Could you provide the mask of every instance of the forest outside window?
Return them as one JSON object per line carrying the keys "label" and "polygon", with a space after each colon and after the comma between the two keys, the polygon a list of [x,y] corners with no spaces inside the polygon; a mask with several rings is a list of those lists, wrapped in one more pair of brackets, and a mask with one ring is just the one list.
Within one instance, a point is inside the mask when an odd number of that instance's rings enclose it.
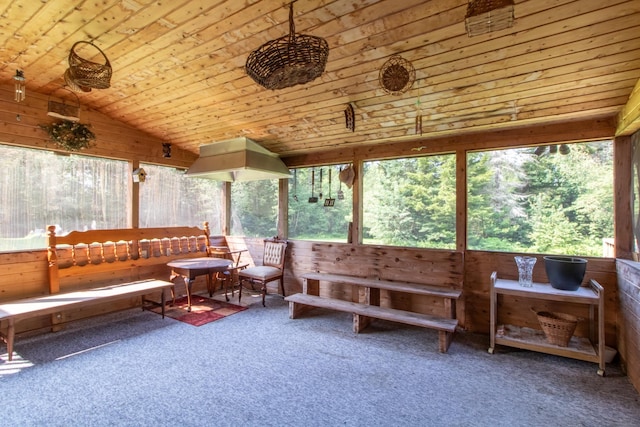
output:
{"label": "forest outside window", "polygon": [[183,171],[171,167],[143,164],[142,168],[146,171],[146,180],[140,184],[140,200],[139,225],[144,228],[151,227],[192,226],[201,227],[205,221],[209,222],[209,226],[212,234],[221,234],[221,183],[214,180],[190,177],[186,177]]}
{"label": "forest outside window", "polygon": [[339,179],[340,172],[346,169],[347,165],[327,165],[314,167],[293,169],[289,180],[288,217],[288,238],[315,241],[348,242],[349,225],[352,220],[352,187],[348,186]]}
{"label": "forest outside window", "polygon": [[265,238],[277,235],[278,209],[278,179],[266,180],[240,182],[232,182],[231,187],[231,234],[237,236]]}
{"label": "forest outside window", "polygon": [[605,248],[612,247],[613,230],[613,149],[611,140],[567,145],[551,145],[538,147],[509,149],[467,153],[467,245],[469,249],[532,253],[543,253],[588,256],[614,256]]}
{"label": "forest outside window", "polygon": [[421,157],[365,162],[363,166],[364,171],[363,184],[363,243],[368,244],[376,244],[428,248],[456,249],[456,157],[453,153]]}
{"label": "forest outside window", "polygon": [[128,188],[129,162],[76,155],[61,156],[49,151],[0,145],[0,247],[0,251],[37,249],[46,247],[46,226],[55,224],[57,234],[65,234],[74,230],[121,228],[128,227]]}

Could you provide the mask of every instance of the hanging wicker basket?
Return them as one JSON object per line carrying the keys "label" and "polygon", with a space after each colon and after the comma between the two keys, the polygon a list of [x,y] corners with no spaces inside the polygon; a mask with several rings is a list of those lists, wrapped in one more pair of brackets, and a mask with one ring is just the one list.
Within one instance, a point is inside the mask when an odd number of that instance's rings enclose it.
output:
{"label": "hanging wicker basket", "polygon": [[514,0],[471,0],[468,5],[465,21],[465,26],[469,37],[500,30],[511,27],[514,20]]}
{"label": "hanging wicker basket", "polygon": [[91,88],[78,85],[72,78],[70,74],[70,69],[67,69],[64,74],[64,78],[65,84],[68,88],[75,92],[91,92]]}
{"label": "hanging wicker basket", "polygon": [[[108,59],[102,50],[91,42],[79,41],[73,45],[68,57],[69,67],[69,77],[77,86],[86,88],[105,89],[110,87],[110,82],[112,74],[112,69]],[[101,54],[104,59],[104,63],[96,63],[83,58],[75,50],[82,44],[88,45],[94,48]]]}
{"label": "hanging wicker basket", "polygon": [[245,66],[246,73],[256,82],[267,89],[281,89],[307,83],[314,80],[324,72],[329,52],[329,46],[325,39],[314,36],[296,33],[293,18],[293,1],[290,5],[289,20],[290,34],[265,43],[248,56]]}
{"label": "hanging wicker basket", "polygon": [[537,316],[548,343],[566,348],[576,328],[579,319],[575,316],[563,313],[542,311],[535,312]]}

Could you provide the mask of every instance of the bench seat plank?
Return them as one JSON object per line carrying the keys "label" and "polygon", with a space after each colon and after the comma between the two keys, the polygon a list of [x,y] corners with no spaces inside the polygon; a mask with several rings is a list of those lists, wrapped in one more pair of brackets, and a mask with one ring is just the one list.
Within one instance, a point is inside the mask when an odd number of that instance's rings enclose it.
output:
{"label": "bench seat plank", "polygon": [[447,351],[450,344],[452,335],[455,331],[459,321],[455,319],[443,318],[426,314],[411,312],[389,308],[363,304],[349,301],[327,298],[311,295],[298,293],[286,297],[285,300],[289,302],[289,312],[292,319],[298,316],[302,311],[299,305],[325,308],[354,314],[353,324],[355,333],[361,331],[361,325],[365,325],[369,323],[360,317],[370,318],[374,318],[408,324],[437,330],[439,333],[439,351],[443,353]]}
{"label": "bench seat plank", "polygon": [[[15,336],[15,325],[18,321],[34,317],[54,314],[66,309],[118,300],[123,298],[143,296],[154,292],[161,291],[161,300],[162,314],[164,318],[165,296],[165,290],[174,287],[173,283],[165,281],[151,279],[66,293],[61,293],[18,300],[0,304],[0,321],[4,320],[8,322],[6,334],[3,334],[7,343],[8,361],[12,361]],[[143,307],[145,302],[143,298]]]}
{"label": "bench seat plank", "polygon": [[52,314],[74,306],[87,305],[93,303],[102,303],[120,299],[124,297],[132,297],[144,295],[173,287],[173,283],[160,280],[145,280],[141,281],[90,289],[74,292],[62,293],[24,299],[0,304],[0,320],[12,318],[16,320],[42,315]]}
{"label": "bench seat plank", "polygon": [[401,292],[423,295],[436,296],[451,299],[459,299],[463,291],[448,288],[403,282],[399,282],[383,280],[372,279],[354,276],[325,273],[320,273],[310,272],[302,275],[302,278],[313,280],[342,283]]}

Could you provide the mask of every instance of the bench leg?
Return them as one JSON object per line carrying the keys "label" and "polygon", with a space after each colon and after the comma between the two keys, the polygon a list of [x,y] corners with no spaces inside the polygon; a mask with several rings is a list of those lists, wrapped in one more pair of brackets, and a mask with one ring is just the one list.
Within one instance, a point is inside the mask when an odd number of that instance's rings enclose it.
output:
{"label": "bench leg", "polygon": [[452,340],[453,335],[454,334],[449,332],[443,331],[439,331],[439,352],[443,353],[447,352]]}
{"label": "bench leg", "polygon": [[307,305],[290,301],[289,304],[289,318],[292,319],[298,318],[302,314],[307,312],[313,308],[312,306]]}
{"label": "bench leg", "polygon": [[354,333],[358,333],[360,332],[368,326],[373,320],[373,318],[353,313],[353,329]]}
{"label": "bench leg", "polygon": [[7,335],[6,339],[8,356],[8,361],[12,361],[13,357],[13,351],[15,335],[15,324],[14,319],[9,319]]}

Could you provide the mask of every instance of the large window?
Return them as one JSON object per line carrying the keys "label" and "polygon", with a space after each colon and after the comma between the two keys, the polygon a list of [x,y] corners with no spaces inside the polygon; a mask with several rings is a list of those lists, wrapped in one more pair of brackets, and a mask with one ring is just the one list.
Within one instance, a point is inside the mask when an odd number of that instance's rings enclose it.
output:
{"label": "large window", "polygon": [[523,148],[469,153],[467,159],[467,176],[468,194],[467,207],[468,229],[468,248],[472,249],[593,256],[603,256],[603,242],[613,237],[613,177],[612,142],[606,141],[588,143],[532,148]]}
{"label": "large window", "polygon": [[208,221],[212,234],[221,234],[221,183],[213,180],[200,178],[186,177],[183,171],[169,167],[144,164],[143,168],[147,174],[146,181],[140,184],[140,207],[139,222],[141,227],[192,226],[202,227],[204,221]]}
{"label": "large window", "polygon": [[[294,169],[292,173],[293,178],[289,180],[288,218],[289,238],[322,241],[348,242],[349,224],[352,220],[352,190],[339,179],[340,172],[346,169],[346,165],[332,165],[319,167]],[[344,172],[343,177],[348,174]]]}
{"label": "large window", "polygon": [[231,184],[231,234],[240,236],[265,238],[272,237],[277,235],[278,212],[278,179],[268,180],[241,182],[235,182]]}
{"label": "large window", "polygon": [[364,162],[363,193],[363,238],[365,243],[417,247],[442,248],[455,248],[456,240],[456,225],[455,221],[456,205],[456,178],[455,155],[448,154],[414,158]]}
{"label": "large window", "polygon": [[57,225],[57,233],[66,233],[73,230],[116,228],[126,227],[128,222],[127,208],[128,204],[128,163],[124,162],[77,155],[61,156],[48,151],[20,148],[0,145],[0,251],[45,248],[47,225]]}

